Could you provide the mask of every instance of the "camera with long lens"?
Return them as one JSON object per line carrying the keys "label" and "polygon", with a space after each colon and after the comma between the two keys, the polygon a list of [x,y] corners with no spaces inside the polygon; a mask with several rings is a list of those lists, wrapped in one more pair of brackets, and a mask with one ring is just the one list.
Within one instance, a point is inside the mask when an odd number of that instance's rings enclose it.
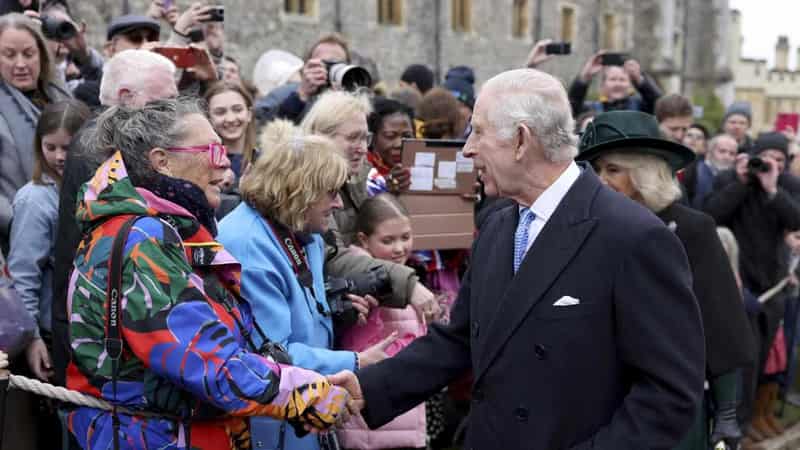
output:
{"label": "camera with long lens", "polygon": [[749,158],[747,165],[748,174],[754,177],[761,173],[765,173],[770,171],[770,165],[761,158],[757,156],[753,156]]}
{"label": "camera with long lens", "polygon": [[328,74],[328,85],[333,88],[352,92],[362,88],[369,88],[372,83],[372,79],[368,71],[364,68],[359,66],[338,62],[324,60],[323,63],[325,64]]}
{"label": "camera with long lens", "polygon": [[77,30],[73,24],[66,20],[48,16],[43,16],[41,19],[41,30],[45,38],[56,41],[63,41],[72,38],[77,35]]}
{"label": "camera with long lens", "polygon": [[329,277],[326,281],[325,285],[326,297],[334,320],[337,326],[348,327],[356,323],[358,316],[358,312],[354,307],[351,300],[346,297],[347,294],[362,296],[370,295],[379,299],[391,294],[391,283],[388,273],[384,267],[378,266],[366,272],[347,278],[337,278]]}

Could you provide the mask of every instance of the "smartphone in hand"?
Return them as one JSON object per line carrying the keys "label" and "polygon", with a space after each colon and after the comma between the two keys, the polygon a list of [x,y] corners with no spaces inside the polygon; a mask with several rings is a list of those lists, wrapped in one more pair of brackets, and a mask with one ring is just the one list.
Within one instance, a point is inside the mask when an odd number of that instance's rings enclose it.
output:
{"label": "smartphone in hand", "polygon": [[571,54],[571,42],[553,42],[545,46],[545,54],[552,55],[566,55]]}
{"label": "smartphone in hand", "polygon": [[166,46],[162,47],[153,48],[153,51],[164,56],[174,63],[177,68],[184,69],[194,67],[198,62],[198,53],[197,49],[189,47],[179,47]]}
{"label": "smartphone in hand", "polygon": [[225,6],[213,6],[209,9],[208,13],[210,17],[203,22],[224,22],[224,18]]}
{"label": "smartphone in hand", "polygon": [[601,64],[604,66],[623,66],[625,62],[628,58],[626,54],[620,53],[605,53],[601,55]]}

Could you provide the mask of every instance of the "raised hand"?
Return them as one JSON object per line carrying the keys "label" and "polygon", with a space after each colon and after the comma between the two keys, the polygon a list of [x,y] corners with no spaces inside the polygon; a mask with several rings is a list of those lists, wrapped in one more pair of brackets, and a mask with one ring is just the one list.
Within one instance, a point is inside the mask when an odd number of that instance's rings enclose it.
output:
{"label": "raised hand", "polygon": [[359,364],[361,368],[377,363],[387,358],[389,356],[384,352],[398,337],[398,333],[395,331],[390,335],[371,347],[358,354]]}

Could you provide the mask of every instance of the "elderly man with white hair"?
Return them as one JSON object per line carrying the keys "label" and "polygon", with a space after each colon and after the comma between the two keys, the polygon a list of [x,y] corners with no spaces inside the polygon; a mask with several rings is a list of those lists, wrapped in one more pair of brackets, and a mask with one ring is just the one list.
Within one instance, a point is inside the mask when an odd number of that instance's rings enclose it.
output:
{"label": "elderly man with white hair", "polygon": [[[68,154],[60,195],[58,227],[60,237],[55,246],[54,279],[54,295],[52,308],[54,343],[53,354],[56,384],[63,385],[69,352],[68,321],[66,304],[68,283],[77,246],[81,237],[75,217],[76,198],[80,187],[91,178],[97,168],[94,162],[104,158],[92,158],[87,155],[95,149],[83,148],[81,138],[73,139],[73,145]],[[175,65],[165,57],[151,51],[132,49],[122,51],[114,55],[105,65],[100,87],[100,102],[106,107],[121,105],[140,107],[152,101],[177,96],[178,92],[175,80]]]}
{"label": "elderly man with white hair", "polygon": [[691,424],[703,393],[704,367],[703,330],[684,249],[673,232],[645,208],[603,186],[589,165],[575,163],[576,139],[567,95],[560,81],[549,75],[529,68],[501,73],[483,85],[472,118],[473,131],[464,147],[464,155],[473,158],[488,194],[512,199],[515,203],[489,216],[473,247],[472,264],[464,279],[448,325],[433,324],[427,334],[393,357],[359,371],[357,378],[344,371],[329,378],[351,390],[366,422],[374,428],[407,410],[471,369],[473,373],[472,402],[464,449],[672,449],[682,438]]}

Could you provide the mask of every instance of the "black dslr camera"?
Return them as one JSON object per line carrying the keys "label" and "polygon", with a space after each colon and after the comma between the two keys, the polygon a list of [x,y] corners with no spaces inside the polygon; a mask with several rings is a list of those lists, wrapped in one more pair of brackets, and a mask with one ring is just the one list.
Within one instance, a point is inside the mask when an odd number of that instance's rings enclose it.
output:
{"label": "black dslr camera", "polygon": [[74,25],[68,21],[48,16],[41,16],[41,29],[45,38],[56,41],[63,41],[74,37],[78,32]]}
{"label": "black dslr camera", "polygon": [[326,297],[334,320],[338,326],[348,327],[356,323],[358,317],[358,312],[353,306],[352,301],[347,298],[345,294],[353,294],[359,296],[370,295],[377,298],[385,297],[391,293],[391,283],[388,273],[384,267],[378,266],[367,272],[348,278],[337,278],[329,277],[326,281],[325,285]]}
{"label": "black dslr camera", "polygon": [[292,361],[287,349],[279,343],[265,339],[262,343],[258,351],[259,354],[267,358],[272,358],[277,363],[291,365]]}
{"label": "black dslr camera", "polygon": [[770,165],[761,158],[757,156],[753,156],[749,158],[747,165],[748,173],[751,177],[755,177],[760,173],[765,173],[770,171]]}
{"label": "black dslr camera", "polygon": [[334,88],[352,92],[362,87],[369,88],[372,83],[372,79],[368,71],[364,68],[359,66],[338,62],[323,60],[328,72],[328,86]]}

